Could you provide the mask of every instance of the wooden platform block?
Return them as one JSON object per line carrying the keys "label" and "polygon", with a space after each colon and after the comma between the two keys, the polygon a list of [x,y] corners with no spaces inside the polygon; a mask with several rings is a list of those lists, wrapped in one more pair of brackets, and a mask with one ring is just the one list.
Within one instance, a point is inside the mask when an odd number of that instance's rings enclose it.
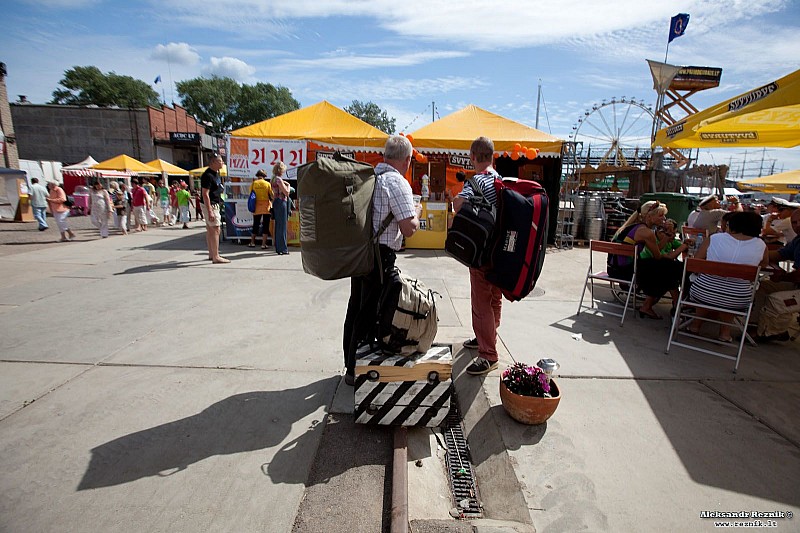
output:
{"label": "wooden platform block", "polygon": [[380,350],[365,346],[358,351],[355,370],[356,380],[354,392],[356,422],[371,424],[434,427],[442,424],[449,411],[453,392],[452,379],[452,359],[451,346],[433,346],[427,353],[408,356],[384,353]]}

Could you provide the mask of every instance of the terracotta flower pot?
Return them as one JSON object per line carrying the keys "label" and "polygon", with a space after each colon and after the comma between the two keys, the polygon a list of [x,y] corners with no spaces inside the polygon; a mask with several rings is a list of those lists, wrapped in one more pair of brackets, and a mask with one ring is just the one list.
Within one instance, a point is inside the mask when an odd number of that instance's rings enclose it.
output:
{"label": "terracotta flower pot", "polygon": [[542,424],[550,418],[558,406],[560,399],[560,391],[554,379],[550,382],[552,398],[544,398],[520,395],[510,392],[501,379],[500,384],[500,395],[503,406],[509,415],[515,420],[522,423],[532,425]]}

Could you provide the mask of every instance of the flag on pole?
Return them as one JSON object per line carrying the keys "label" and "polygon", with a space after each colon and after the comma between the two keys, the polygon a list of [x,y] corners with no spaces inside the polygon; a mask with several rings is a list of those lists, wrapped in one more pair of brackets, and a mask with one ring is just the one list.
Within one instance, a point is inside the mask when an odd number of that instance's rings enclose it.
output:
{"label": "flag on pole", "polygon": [[671,19],[668,43],[671,43],[672,40],[683,35],[687,26],[689,21],[690,15],[685,13],[681,13],[674,16]]}
{"label": "flag on pole", "polygon": [[155,84],[157,84],[161,82],[161,76],[159,75],[155,78],[154,83]]}

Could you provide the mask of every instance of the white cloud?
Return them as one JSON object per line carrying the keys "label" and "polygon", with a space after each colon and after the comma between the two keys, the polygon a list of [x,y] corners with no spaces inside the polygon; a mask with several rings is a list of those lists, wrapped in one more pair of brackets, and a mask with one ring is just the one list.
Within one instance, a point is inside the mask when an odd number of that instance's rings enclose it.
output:
{"label": "white cloud", "polygon": [[365,55],[345,54],[338,51],[316,59],[291,59],[280,62],[275,70],[318,69],[353,70],[409,67],[435,60],[450,59],[468,56],[463,52],[450,51],[432,52],[422,52],[394,55]]}
{"label": "white cloud", "polygon": [[156,46],[151,55],[151,59],[162,60],[174,64],[186,65],[188,66],[197,64],[200,60],[200,56],[193,47],[186,43],[176,43],[172,42],[166,45],[160,44]]}
{"label": "white cloud", "polygon": [[101,0],[26,0],[26,3],[52,9],[78,9],[92,6],[98,4]]}
{"label": "white cloud", "polygon": [[203,73],[207,75],[215,75],[221,77],[228,77],[241,82],[247,82],[251,81],[253,75],[256,71],[256,68],[251,66],[239,59],[231,57],[212,57],[208,66],[204,67]]}

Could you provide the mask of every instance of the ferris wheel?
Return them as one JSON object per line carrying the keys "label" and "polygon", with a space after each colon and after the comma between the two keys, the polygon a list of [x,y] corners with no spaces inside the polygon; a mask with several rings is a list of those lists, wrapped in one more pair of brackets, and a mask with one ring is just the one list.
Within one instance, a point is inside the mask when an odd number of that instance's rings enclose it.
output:
{"label": "ferris wheel", "polygon": [[603,101],[586,110],[573,126],[570,140],[582,144],[587,154],[585,159],[617,166],[627,166],[632,163],[631,159],[640,159],[649,157],[654,114],[651,107],[641,101],[623,96]]}

